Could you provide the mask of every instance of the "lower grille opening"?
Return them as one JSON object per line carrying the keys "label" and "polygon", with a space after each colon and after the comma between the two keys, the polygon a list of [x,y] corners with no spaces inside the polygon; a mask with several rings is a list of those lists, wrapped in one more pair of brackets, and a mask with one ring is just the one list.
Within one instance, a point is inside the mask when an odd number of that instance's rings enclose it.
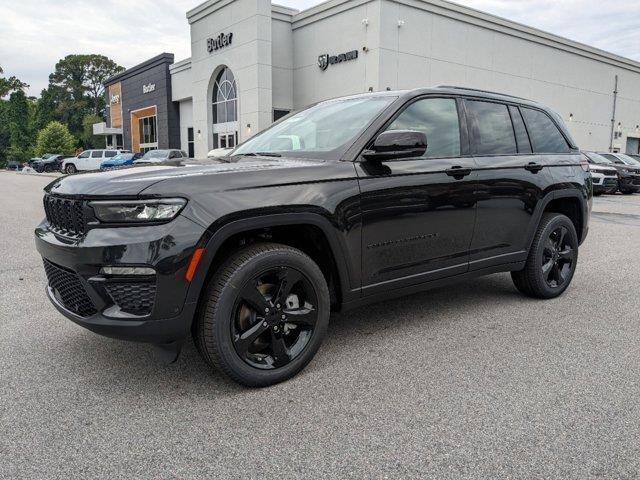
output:
{"label": "lower grille opening", "polygon": [[103,285],[105,289],[113,301],[123,312],[139,316],[145,316],[151,313],[155,301],[156,289],[156,284],[148,282],[108,282]]}
{"label": "lower grille opening", "polygon": [[97,313],[97,311],[91,299],[88,295],[77,274],[72,271],[52,263],[45,259],[43,259],[45,271],[47,276],[49,286],[53,291],[56,298],[66,309],[83,317],[88,317]]}

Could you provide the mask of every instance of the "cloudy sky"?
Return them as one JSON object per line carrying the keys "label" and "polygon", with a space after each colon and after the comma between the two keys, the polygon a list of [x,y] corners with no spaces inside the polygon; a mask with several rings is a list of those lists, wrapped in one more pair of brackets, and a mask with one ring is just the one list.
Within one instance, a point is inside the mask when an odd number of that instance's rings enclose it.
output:
{"label": "cloudy sky", "polygon": [[[51,0],[20,0],[16,2],[1,0],[0,5],[0,63],[7,75],[15,75],[32,86],[28,94],[37,96],[45,86],[57,60],[71,53],[98,53],[106,55],[126,68],[164,51],[173,52],[178,60],[189,56],[189,33],[185,12],[202,1],[196,0]],[[459,3],[529,25],[627,57],[640,61],[640,0],[458,0]],[[300,9],[307,8],[321,2],[316,0],[278,0],[277,3]]]}

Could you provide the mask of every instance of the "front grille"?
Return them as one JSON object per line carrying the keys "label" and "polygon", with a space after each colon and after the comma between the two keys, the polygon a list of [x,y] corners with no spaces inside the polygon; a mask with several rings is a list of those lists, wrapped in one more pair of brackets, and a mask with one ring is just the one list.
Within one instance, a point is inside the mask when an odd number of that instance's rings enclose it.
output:
{"label": "front grille", "polygon": [[77,274],[71,271],[54,264],[43,258],[45,271],[47,276],[49,285],[53,291],[58,301],[67,309],[83,317],[94,315],[97,311],[92,301],[89,297]]}
{"label": "front grille", "polygon": [[106,282],[104,286],[114,303],[124,312],[139,316],[148,315],[151,313],[155,300],[156,288],[156,284],[148,282]]}
{"label": "front grille", "polygon": [[53,230],[66,235],[75,236],[80,236],[84,234],[86,230],[86,219],[85,219],[83,202],[79,200],[68,199],[51,195],[45,195],[44,200],[44,207],[47,220]]}
{"label": "front grille", "polygon": [[616,185],[617,185],[617,179],[615,178],[605,178],[603,182],[603,185],[612,187]]}

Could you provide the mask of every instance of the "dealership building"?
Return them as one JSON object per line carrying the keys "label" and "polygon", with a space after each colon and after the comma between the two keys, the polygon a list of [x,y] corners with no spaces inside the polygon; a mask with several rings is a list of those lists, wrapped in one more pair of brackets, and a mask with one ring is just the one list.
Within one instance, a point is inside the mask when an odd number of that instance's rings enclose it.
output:
{"label": "dealership building", "polygon": [[235,146],[289,112],[321,100],[355,93],[443,85],[453,85],[505,93],[538,101],[559,112],[582,149],[640,152],[640,63],[614,54],[485,13],[441,0],[331,0],[302,11],[276,5],[267,0],[208,0],[185,14],[190,25],[191,57],[174,63],[172,54],[161,54],[107,81],[108,116],[105,123],[94,125],[95,132],[106,136],[107,144],[142,151],[154,148],[181,148],[192,157],[203,158],[210,149]]}

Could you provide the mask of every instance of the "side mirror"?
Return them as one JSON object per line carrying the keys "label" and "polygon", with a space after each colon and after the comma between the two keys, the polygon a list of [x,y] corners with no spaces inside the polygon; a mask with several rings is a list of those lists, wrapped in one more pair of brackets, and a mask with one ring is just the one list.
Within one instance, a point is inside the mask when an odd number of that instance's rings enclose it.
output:
{"label": "side mirror", "polygon": [[382,133],[376,138],[371,149],[365,150],[361,155],[367,160],[390,160],[423,156],[427,149],[427,138],[425,133],[411,130],[390,130]]}

